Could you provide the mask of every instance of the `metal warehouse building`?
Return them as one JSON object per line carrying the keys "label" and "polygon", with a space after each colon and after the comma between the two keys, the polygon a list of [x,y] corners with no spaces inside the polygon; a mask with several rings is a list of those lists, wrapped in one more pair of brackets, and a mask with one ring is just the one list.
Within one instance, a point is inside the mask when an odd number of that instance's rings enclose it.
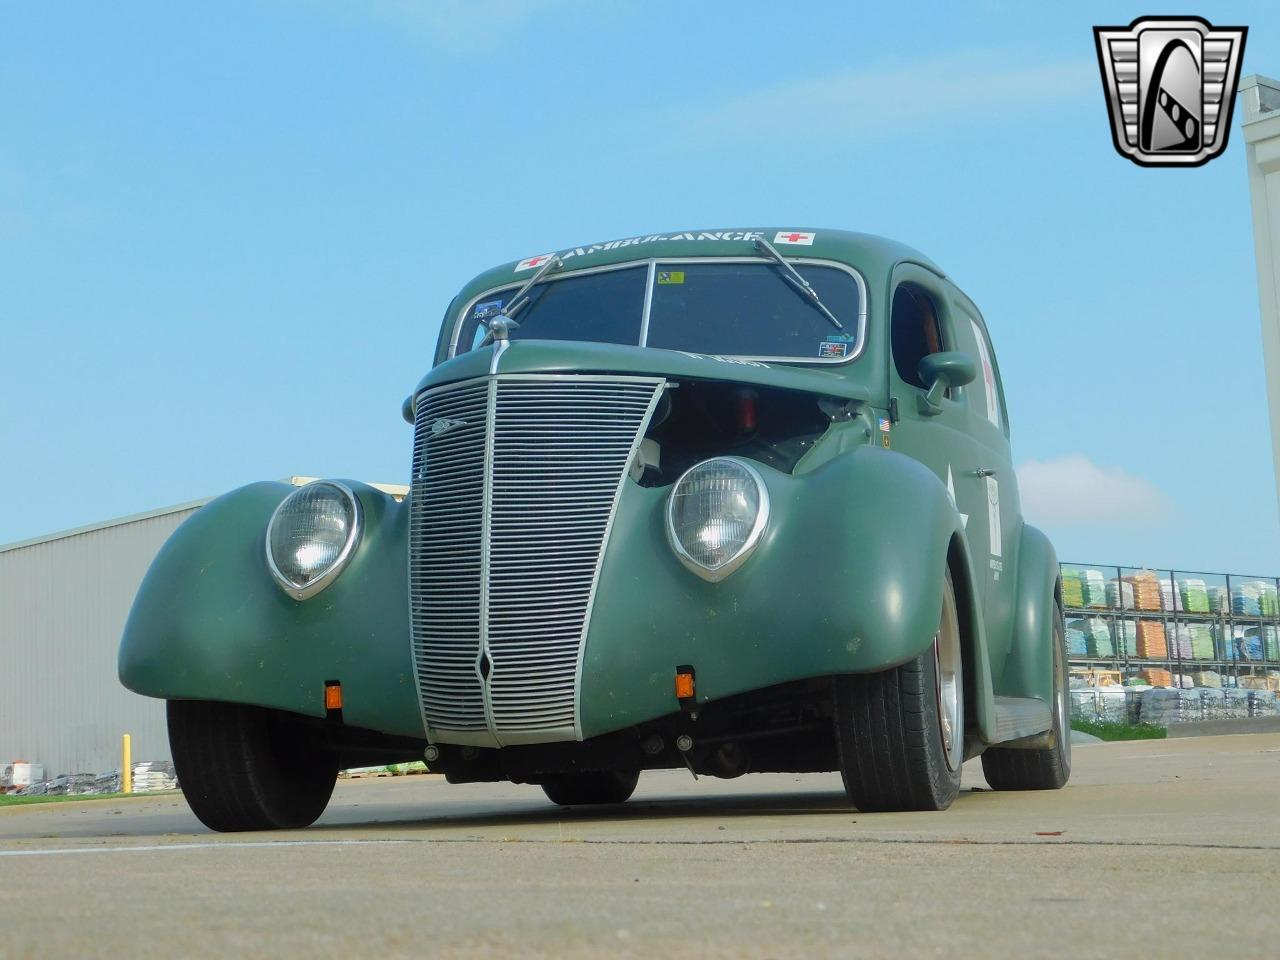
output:
{"label": "metal warehouse building", "polygon": [[[134,761],[170,759],[163,703],[128,692],[117,680],[117,648],[134,595],[151,562],[169,535],[209,498],[0,547],[0,766],[17,759],[42,764],[48,778],[71,773],[103,773],[119,767],[121,734],[131,733]],[[376,485],[395,496],[404,496],[407,487]],[[289,478],[297,486],[312,478]]]}

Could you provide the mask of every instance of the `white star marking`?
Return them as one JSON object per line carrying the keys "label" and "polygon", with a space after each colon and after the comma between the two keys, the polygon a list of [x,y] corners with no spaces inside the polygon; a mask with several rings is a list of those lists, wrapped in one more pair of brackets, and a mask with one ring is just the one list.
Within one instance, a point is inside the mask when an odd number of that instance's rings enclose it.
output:
{"label": "white star marking", "polygon": [[[951,464],[948,465],[947,484],[948,494],[953,505],[958,511],[959,509],[955,494],[953,476]],[[962,512],[960,514],[964,526],[967,530],[969,515]]]}

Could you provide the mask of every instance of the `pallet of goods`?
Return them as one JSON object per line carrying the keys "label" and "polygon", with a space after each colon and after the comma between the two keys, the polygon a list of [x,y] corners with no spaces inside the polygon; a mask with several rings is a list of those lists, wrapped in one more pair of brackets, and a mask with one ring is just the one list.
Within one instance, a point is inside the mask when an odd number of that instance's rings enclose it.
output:
{"label": "pallet of goods", "polygon": [[1157,575],[1151,570],[1139,572],[1124,578],[1124,582],[1129,583],[1133,590],[1133,609],[1147,611],[1162,611],[1161,585]]}
{"label": "pallet of goods", "polygon": [[1165,659],[1169,656],[1164,626],[1160,621],[1142,620],[1137,622],[1136,631],[1137,635],[1136,640],[1137,656],[1148,659]]}
{"label": "pallet of goods", "polygon": [[1206,614],[1210,612],[1209,594],[1206,582],[1202,579],[1195,578],[1179,579],[1177,583],[1182,610],[1191,613]]}

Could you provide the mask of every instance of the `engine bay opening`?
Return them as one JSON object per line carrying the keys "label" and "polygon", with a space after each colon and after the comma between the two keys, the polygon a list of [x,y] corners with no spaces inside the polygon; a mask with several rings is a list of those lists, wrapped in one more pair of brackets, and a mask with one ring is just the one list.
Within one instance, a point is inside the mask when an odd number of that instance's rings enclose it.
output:
{"label": "engine bay opening", "polygon": [[664,392],[642,445],[632,477],[643,486],[656,487],[674,483],[686,469],[714,456],[736,456],[754,460],[788,474],[831,425],[833,417],[823,411],[823,397],[795,391],[720,382],[691,380],[679,382]]}

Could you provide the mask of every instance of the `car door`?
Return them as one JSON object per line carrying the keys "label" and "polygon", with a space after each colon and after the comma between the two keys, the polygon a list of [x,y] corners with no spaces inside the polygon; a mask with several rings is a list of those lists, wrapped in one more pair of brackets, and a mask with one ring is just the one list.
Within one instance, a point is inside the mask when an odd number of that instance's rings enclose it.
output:
{"label": "car door", "polygon": [[987,553],[973,555],[974,566],[983,584],[989,656],[997,676],[1009,649],[1012,636],[1016,594],[1017,551],[1021,536],[1021,508],[1009,440],[1009,428],[999,372],[990,339],[978,309],[957,289],[952,296],[952,315],[958,348],[975,359],[979,376],[964,389],[970,421],[970,434],[977,451],[977,471],[986,496]]}
{"label": "car door", "polygon": [[963,387],[952,389],[941,399],[939,412],[930,412],[922,402],[928,390],[918,374],[919,361],[930,353],[965,349],[958,337],[949,285],[935,273],[913,264],[900,264],[894,271],[890,304],[890,355],[888,376],[892,408],[896,406],[896,421],[889,432],[891,448],[926,464],[945,485],[963,520],[972,558],[983,565],[989,549],[988,495],[985,480],[978,474],[986,462],[985,451],[974,441],[970,391]]}

